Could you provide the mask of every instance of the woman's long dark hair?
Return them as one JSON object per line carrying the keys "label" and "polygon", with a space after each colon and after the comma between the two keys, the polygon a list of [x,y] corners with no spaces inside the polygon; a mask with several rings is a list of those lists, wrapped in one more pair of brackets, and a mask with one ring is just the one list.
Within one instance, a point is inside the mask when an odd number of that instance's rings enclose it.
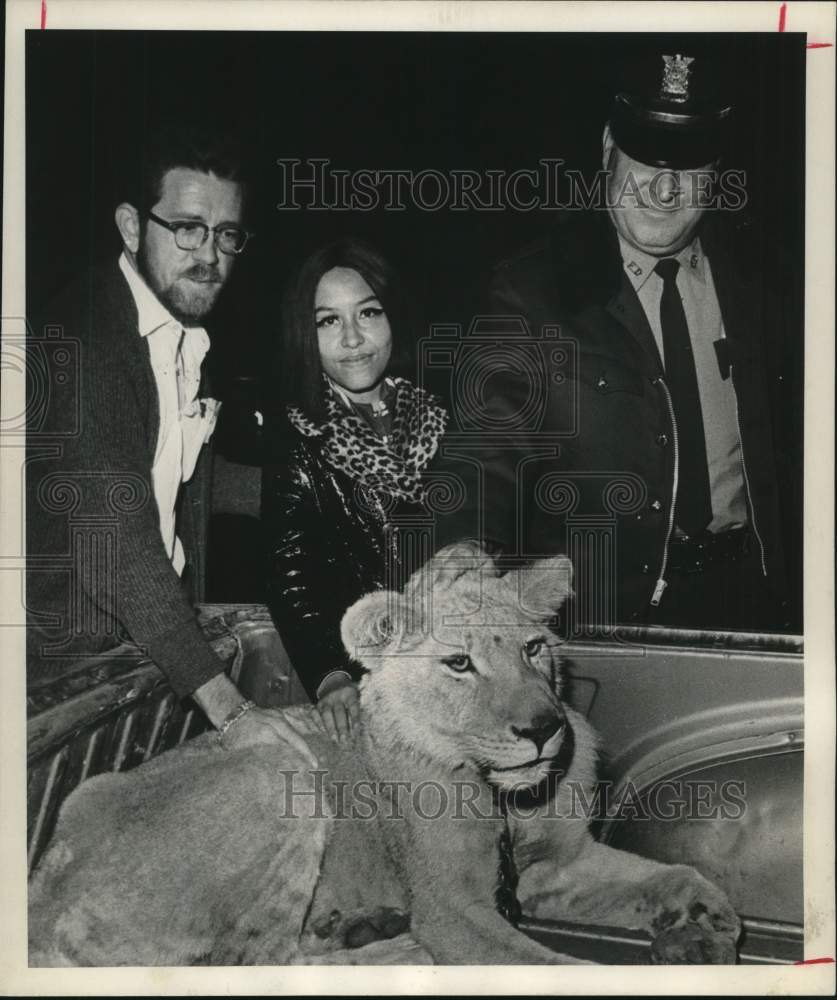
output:
{"label": "woman's long dark hair", "polygon": [[393,371],[404,367],[405,356],[413,346],[412,316],[404,286],[390,262],[375,248],[361,240],[349,237],[338,240],[320,248],[303,261],[286,289],[282,306],[281,387],[284,404],[298,406],[309,419],[319,422],[325,418],[324,387],[314,315],[316,289],[323,275],[336,267],[353,269],[365,280],[379,300],[386,314],[392,331],[393,351],[388,370]]}

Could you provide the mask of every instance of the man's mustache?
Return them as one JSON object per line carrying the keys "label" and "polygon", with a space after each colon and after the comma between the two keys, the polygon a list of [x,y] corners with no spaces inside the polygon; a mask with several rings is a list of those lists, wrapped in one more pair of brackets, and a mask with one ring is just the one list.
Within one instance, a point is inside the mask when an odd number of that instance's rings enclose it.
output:
{"label": "man's mustache", "polygon": [[221,283],[222,279],[218,268],[210,265],[196,264],[185,271],[183,276],[197,281]]}

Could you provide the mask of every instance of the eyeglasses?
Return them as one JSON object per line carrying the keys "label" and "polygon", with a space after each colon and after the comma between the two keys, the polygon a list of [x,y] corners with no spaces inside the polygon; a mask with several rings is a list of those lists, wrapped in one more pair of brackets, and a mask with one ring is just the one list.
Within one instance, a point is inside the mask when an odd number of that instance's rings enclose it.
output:
{"label": "eyeglasses", "polygon": [[178,248],[185,251],[194,251],[200,249],[205,243],[210,233],[213,233],[215,245],[222,253],[234,255],[240,254],[253,234],[233,225],[224,225],[217,227],[210,227],[199,221],[180,221],[170,222],[148,211],[147,215],[153,221],[172,232]]}

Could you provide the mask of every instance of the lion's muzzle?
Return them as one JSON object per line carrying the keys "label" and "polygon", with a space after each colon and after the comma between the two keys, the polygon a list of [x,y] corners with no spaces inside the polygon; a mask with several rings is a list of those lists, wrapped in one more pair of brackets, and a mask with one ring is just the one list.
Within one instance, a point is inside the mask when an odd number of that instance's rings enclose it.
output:
{"label": "lion's muzzle", "polygon": [[[566,721],[563,716],[550,713],[537,716],[528,727],[520,728],[513,725],[511,728],[516,738],[529,740],[535,744],[538,758],[548,758],[556,753],[561,743],[563,729]],[[550,754],[546,748],[554,743],[554,753]]]}
{"label": "lion's muzzle", "polygon": [[554,760],[562,750],[567,734],[571,730],[563,713],[559,711],[538,713],[527,726],[510,725],[510,730],[514,737],[514,751],[509,747],[506,752],[513,757],[520,756],[519,761],[509,760],[500,765],[499,761],[492,764],[489,770],[493,773],[508,773],[526,770],[539,766],[543,766]]}

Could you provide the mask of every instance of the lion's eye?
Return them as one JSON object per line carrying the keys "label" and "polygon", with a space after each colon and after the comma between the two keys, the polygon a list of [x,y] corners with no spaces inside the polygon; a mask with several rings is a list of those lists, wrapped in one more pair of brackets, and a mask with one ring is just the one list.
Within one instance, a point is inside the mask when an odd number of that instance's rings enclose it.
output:
{"label": "lion's eye", "polygon": [[524,647],[526,654],[529,658],[537,658],[543,650],[546,644],[544,639],[540,637],[529,640],[525,643]]}
{"label": "lion's eye", "polygon": [[470,656],[466,654],[460,654],[445,658],[441,661],[452,670],[458,673],[464,673],[474,669]]}

